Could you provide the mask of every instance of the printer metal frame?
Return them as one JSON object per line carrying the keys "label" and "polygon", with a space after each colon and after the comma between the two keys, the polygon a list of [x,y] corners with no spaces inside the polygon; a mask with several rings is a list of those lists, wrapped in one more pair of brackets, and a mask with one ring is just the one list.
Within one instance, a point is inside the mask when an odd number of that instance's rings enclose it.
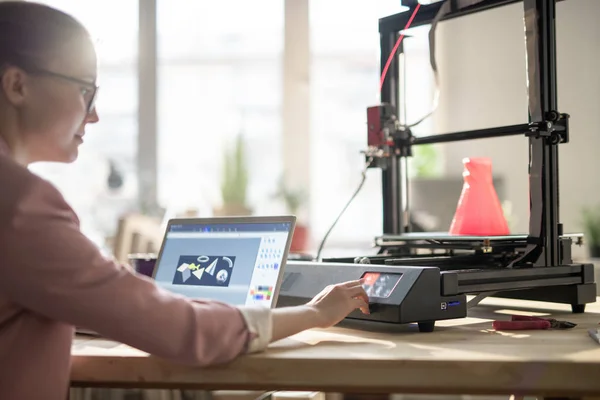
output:
{"label": "printer metal frame", "polygon": [[[513,235],[501,238],[436,238],[430,237],[437,247],[484,249],[520,246],[522,252],[507,268],[487,269],[472,263],[477,258],[453,258],[455,273],[442,274],[442,288],[449,293],[493,293],[497,296],[571,304],[573,312],[584,312],[586,304],[596,301],[596,287],[592,264],[573,264],[571,249],[574,240],[581,244],[582,234],[568,235],[564,233],[559,212],[559,145],[569,141],[569,115],[558,111],[555,20],[557,0],[484,0],[474,5],[458,9],[455,0],[450,0],[451,10],[440,21],[456,18],[519,2],[524,5],[524,16],[528,86],[529,122],[525,124],[417,137],[412,136],[409,128],[402,128],[392,133],[392,142],[387,141],[386,156],[374,156],[375,152],[367,153],[371,160],[370,168],[380,168],[382,172],[383,221],[383,235],[375,240],[381,248],[380,254],[370,258],[365,262],[395,265],[441,265],[435,257],[418,257],[412,250],[410,212],[408,205],[408,188],[407,157],[412,156],[412,146],[515,135],[527,135],[530,153],[529,166],[530,206],[529,231],[527,235]],[[401,115],[407,100],[401,93],[405,72],[401,67],[398,56],[405,55],[402,42],[389,67],[381,90],[381,105],[367,110],[384,124],[387,117]],[[408,6],[408,10],[379,20],[382,74],[386,62],[417,4],[416,0],[404,0],[403,5]],[[445,1],[421,5],[410,27],[431,24]],[[422,233],[416,238],[427,239],[427,233]],[[369,142],[371,146],[373,132],[369,131]],[[338,258],[327,261],[350,261]]]}
{"label": "printer metal frame", "polygon": [[[528,135],[531,154],[530,161],[531,215],[529,229],[529,236],[536,249],[530,260],[538,265],[560,265],[560,236],[562,232],[562,225],[559,220],[558,144],[568,142],[568,115],[558,113],[557,95],[555,20],[555,0],[488,0],[462,10],[451,11],[443,20],[459,17],[513,3],[524,1],[527,38],[527,74],[529,82],[528,92],[530,123],[526,124],[415,138],[409,141],[401,142],[399,147],[515,135]],[[402,202],[402,178],[393,164],[382,170],[383,210],[383,233],[397,234],[409,232],[410,228],[405,213],[399,212],[406,207]],[[404,27],[416,4],[415,0],[409,2],[409,10],[380,20],[382,66],[392,50],[400,32]],[[395,56],[382,88],[381,101],[403,107],[402,102],[407,99],[397,99],[401,84],[398,58]],[[410,27],[414,27],[431,23],[444,1],[422,6]],[[400,150],[398,159],[407,152]]]}

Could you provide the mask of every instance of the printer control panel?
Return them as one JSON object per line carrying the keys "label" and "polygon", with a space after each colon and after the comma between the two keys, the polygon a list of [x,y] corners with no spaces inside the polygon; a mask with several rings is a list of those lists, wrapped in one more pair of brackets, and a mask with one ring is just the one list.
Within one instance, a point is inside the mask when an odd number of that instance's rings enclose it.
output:
{"label": "printer control panel", "polygon": [[[305,304],[313,298],[328,285],[361,279],[363,287],[369,299],[368,303],[370,314],[365,314],[356,308],[343,321],[353,323],[358,321],[358,328],[364,322],[390,323],[395,324],[418,323],[420,331],[433,331],[435,321],[445,319],[466,317],[466,295],[462,294],[447,296],[441,296],[441,276],[439,268],[424,266],[405,266],[326,262],[310,262],[289,260],[286,264],[286,269],[279,293],[277,308]],[[387,325],[376,325],[386,329]]]}
{"label": "printer control panel", "polygon": [[366,272],[361,276],[364,280],[363,287],[370,299],[379,298],[387,298],[391,295],[398,284],[403,274],[401,273],[392,273],[370,272]]}

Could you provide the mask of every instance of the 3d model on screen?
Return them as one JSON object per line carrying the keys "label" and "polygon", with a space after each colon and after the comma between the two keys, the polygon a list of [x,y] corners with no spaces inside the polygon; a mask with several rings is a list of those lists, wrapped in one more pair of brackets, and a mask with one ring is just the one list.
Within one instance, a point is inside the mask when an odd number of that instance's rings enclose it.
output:
{"label": "3d model on screen", "polygon": [[235,261],[235,257],[231,256],[206,256],[208,255],[192,256],[186,255],[180,257],[178,263],[173,280],[172,284],[203,286],[221,286],[226,288],[229,284]]}

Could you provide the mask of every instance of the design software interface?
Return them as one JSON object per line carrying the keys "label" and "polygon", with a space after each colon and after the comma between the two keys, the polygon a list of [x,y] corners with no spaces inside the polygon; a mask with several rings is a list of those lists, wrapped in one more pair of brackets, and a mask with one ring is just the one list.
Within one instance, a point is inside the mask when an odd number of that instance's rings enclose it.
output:
{"label": "design software interface", "polygon": [[272,306],[273,293],[279,275],[291,227],[291,223],[273,223],[177,224],[171,225],[166,235],[162,253],[156,269],[155,279],[158,284],[168,290],[188,297],[212,299],[235,305],[257,305]]}

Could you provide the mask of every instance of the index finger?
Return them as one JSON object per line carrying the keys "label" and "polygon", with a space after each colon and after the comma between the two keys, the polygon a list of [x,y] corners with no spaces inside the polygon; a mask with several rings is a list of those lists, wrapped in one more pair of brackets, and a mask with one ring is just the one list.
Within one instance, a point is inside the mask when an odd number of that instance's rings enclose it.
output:
{"label": "index finger", "polygon": [[365,282],[364,278],[360,278],[362,279],[356,280],[348,281],[340,284],[340,286],[346,288],[350,288],[360,286]]}

